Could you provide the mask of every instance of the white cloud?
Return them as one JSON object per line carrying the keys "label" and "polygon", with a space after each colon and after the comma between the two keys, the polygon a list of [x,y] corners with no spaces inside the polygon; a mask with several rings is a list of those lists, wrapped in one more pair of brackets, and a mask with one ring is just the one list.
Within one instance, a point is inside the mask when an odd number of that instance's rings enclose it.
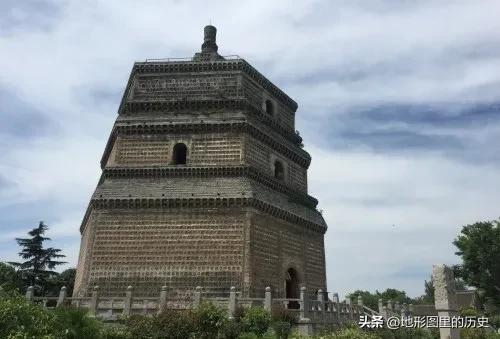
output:
{"label": "white cloud", "polygon": [[311,193],[320,198],[319,207],[324,210],[324,216],[329,226],[325,241],[328,249],[329,289],[345,293],[359,288],[368,289],[395,287],[403,288],[413,295],[423,294],[423,281],[413,276],[406,278],[396,276],[398,272],[419,268],[414,274],[421,273],[422,267],[431,272],[432,264],[440,263],[455,264],[459,259],[453,256],[454,249],[451,243],[460,231],[461,226],[481,220],[498,218],[497,202],[500,198],[500,193],[492,183],[500,181],[499,168],[489,165],[467,164],[447,159],[436,154],[398,156],[362,152],[347,152],[310,148],[313,160],[309,175]]}

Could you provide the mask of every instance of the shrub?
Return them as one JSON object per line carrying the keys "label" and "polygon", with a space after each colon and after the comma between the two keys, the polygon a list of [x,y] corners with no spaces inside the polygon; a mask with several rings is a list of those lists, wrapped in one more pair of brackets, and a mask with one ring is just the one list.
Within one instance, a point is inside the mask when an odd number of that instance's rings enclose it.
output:
{"label": "shrub", "polygon": [[241,305],[237,305],[234,312],[233,317],[234,321],[239,322],[241,322],[242,317],[243,318],[245,311],[245,307],[244,307]]}
{"label": "shrub", "polygon": [[166,309],[161,314],[151,317],[139,315],[131,315],[125,322],[126,328],[127,330],[133,338],[143,339],[156,338],[182,339],[189,338],[195,331],[195,319],[192,312],[188,310],[170,310]]}
{"label": "shrub", "polygon": [[242,331],[242,327],[241,323],[234,320],[230,320],[232,321],[226,321],[222,329],[222,334],[221,336],[225,339],[237,339],[240,335]]}
{"label": "shrub", "polygon": [[63,338],[72,339],[80,338],[99,339],[102,325],[97,319],[88,316],[87,311],[82,309],[67,307],[62,308],[57,308],[52,311],[56,318],[56,327],[59,332],[64,334]]}
{"label": "shrub", "polygon": [[195,323],[196,319],[194,316],[192,311],[188,310],[166,310],[153,318],[153,338],[185,339],[190,337],[196,331]]}
{"label": "shrub", "polygon": [[359,329],[353,328],[348,328],[341,330],[336,333],[330,337],[326,336],[325,339],[327,338],[336,339],[380,339],[380,337],[373,333],[366,332]]}
{"label": "shrub", "polygon": [[237,338],[240,339],[258,339],[257,335],[253,333],[249,332],[251,333],[246,332],[244,333],[243,333]]}
{"label": "shrub", "polygon": [[248,308],[245,312],[242,321],[243,327],[245,331],[253,333],[259,337],[261,337],[265,334],[269,327],[271,323],[271,314],[262,308],[258,307],[254,307],[252,308]]}
{"label": "shrub", "polygon": [[[277,338],[273,335],[269,333],[268,333],[262,337],[258,337],[256,334],[252,333],[245,332],[238,337],[238,339],[275,339]],[[306,339],[305,336],[304,339]],[[308,336],[307,338],[309,338]]]}
{"label": "shrub", "polygon": [[[432,339],[436,337],[429,329],[421,328],[404,328],[392,329],[385,328],[379,329],[374,331],[377,335],[383,339]],[[439,334],[438,337],[439,339]]]}
{"label": "shrub", "polygon": [[489,317],[489,324],[493,327],[498,330],[500,329],[500,315],[494,315]]}
{"label": "shrub", "polygon": [[105,339],[133,339],[132,335],[124,327],[120,327],[115,325],[104,325],[101,330],[100,334],[100,338]]}
{"label": "shrub", "polygon": [[287,339],[289,336],[291,332],[291,323],[286,321],[276,321],[278,322],[274,322],[272,326],[276,335],[277,339]]}
{"label": "shrub", "polygon": [[297,314],[287,309],[282,306],[276,306],[272,308],[272,320],[275,322],[286,322],[290,324],[298,323],[297,322]]}
{"label": "shrub", "polygon": [[17,293],[13,292],[8,293],[4,292],[0,292],[0,338],[7,338],[11,337],[16,338],[59,338],[58,334],[55,329],[56,323],[56,318],[54,314],[46,311],[39,305],[27,303],[25,299]]}
{"label": "shrub", "polygon": [[133,338],[144,339],[153,337],[154,330],[154,326],[153,319],[145,316],[139,315],[133,315],[125,319],[125,324],[127,331],[131,334]]}
{"label": "shrub", "polygon": [[475,309],[471,307],[463,307],[464,308],[460,308],[459,312],[461,317],[462,316],[464,317],[468,316],[471,316],[476,317],[480,316],[479,312]]}
{"label": "shrub", "polygon": [[464,328],[460,330],[460,337],[463,339],[500,339],[500,334],[494,332],[484,328]]}
{"label": "shrub", "polygon": [[196,327],[197,337],[204,339],[215,338],[222,330],[228,320],[226,310],[212,303],[204,302],[199,305],[193,312]]}

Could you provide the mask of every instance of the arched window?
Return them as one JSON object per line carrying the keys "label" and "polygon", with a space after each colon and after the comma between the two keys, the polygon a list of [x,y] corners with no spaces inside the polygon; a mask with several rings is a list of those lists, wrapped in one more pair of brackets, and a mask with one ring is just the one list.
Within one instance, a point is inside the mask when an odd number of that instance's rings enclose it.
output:
{"label": "arched window", "polygon": [[179,143],[175,145],[173,149],[172,164],[177,165],[186,164],[187,150],[187,146],[183,143]]}
{"label": "arched window", "polygon": [[265,109],[266,113],[270,115],[274,115],[274,107],[273,103],[269,100],[266,100],[265,103]]}
{"label": "arched window", "polygon": [[274,164],[274,177],[279,180],[284,180],[284,169],[283,165],[280,161],[276,160]]}

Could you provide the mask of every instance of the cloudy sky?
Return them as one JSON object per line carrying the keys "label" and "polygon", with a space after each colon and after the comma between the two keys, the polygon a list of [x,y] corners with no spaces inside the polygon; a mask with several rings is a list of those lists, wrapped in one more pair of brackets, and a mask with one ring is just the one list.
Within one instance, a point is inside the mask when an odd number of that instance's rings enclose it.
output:
{"label": "cloudy sky", "polygon": [[99,164],[133,61],[165,57],[190,57],[201,47],[203,26],[211,22],[217,27],[220,54],[242,56],[298,102],[297,126],[313,159],[309,173],[310,193],[318,198],[329,227],[326,237],[328,288],[342,294],[356,289],[379,290],[391,287],[406,290],[412,296],[423,294],[423,281],[429,277],[433,263],[457,263],[452,241],[465,224],[499,217],[500,185],[500,2],[496,1],[283,1],[211,2],[149,1],[27,1],[5,0],[0,3],[0,195],[0,261],[17,259],[14,239],[43,219],[49,226],[54,245],[63,249],[71,266],[76,265],[79,242],[79,225],[100,174]]}

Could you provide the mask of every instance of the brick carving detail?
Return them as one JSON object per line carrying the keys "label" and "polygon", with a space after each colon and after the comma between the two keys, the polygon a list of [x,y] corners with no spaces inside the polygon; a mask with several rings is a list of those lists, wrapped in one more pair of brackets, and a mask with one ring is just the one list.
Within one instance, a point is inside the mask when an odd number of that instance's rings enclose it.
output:
{"label": "brick carving detail", "polygon": [[241,210],[151,209],[147,210],[135,209],[124,210],[114,209],[94,210],[83,235],[82,247],[85,246],[87,255],[80,258],[80,264],[89,267],[85,277],[79,272],[76,287],[81,295],[90,295],[93,286],[98,285],[103,294],[109,296],[120,296],[129,284],[141,291],[143,296],[156,296],[163,285],[168,285],[171,299],[185,299],[192,291],[192,286],[204,286],[214,293],[225,294],[230,286],[241,286],[244,227],[245,213]]}

